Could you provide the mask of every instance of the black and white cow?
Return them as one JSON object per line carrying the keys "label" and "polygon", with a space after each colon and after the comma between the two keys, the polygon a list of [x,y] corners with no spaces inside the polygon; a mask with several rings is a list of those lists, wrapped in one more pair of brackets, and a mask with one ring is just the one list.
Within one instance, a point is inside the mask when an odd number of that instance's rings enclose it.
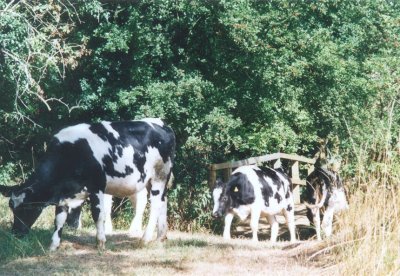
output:
{"label": "black and white cow", "polygon": [[230,231],[231,225],[234,215],[238,215],[241,220],[245,220],[251,213],[251,220],[250,224],[254,241],[258,241],[258,224],[261,215],[266,215],[271,227],[271,242],[276,242],[279,228],[275,215],[283,212],[286,219],[290,234],[291,241],[295,242],[294,202],[291,187],[291,179],[280,169],[262,168],[253,165],[238,167],[232,174],[228,182],[217,181],[216,186],[213,191],[213,198],[214,202],[213,217],[221,217],[225,214],[225,222],[223,236],[226,240],[231,238]]}
{"label": "black and white cow", "polygon": [[50,250],[56,250],[60,243],[62,229],[67,217],[68,210],[80,206],[86,198],[90,198],[91,213],[97,227],[97,240],[99,248],[104,248],[106,239],[105,234],[104,194],[108,194],[119,197],[132,196],[150,187],[150,200],[151,204],[149,219],[143,238],[146,242],[151,240],[157,224],[158,227],[158,239],[165,239],[167,229],[167,184],[171,176],[175,149],[175,136],[172,130],[159,119],[150,118],[137,121],[111,122],[105,122],[90,124],[80,124],[63,129],[55,135],[53,140],[50,144],[44,158],[27,181],[20,186],[0,186],[0,192],[10,197],[9,205],[14,214],[13,232],[18,235],[25,235],[42,212],[43,208],[49,205],[56,205],[55,231],[53,235]]}
{"label": "black and white cow", "polygon": [[348,205],[344,187],[341,179],[338,173],[321,167],[316,167],[314,171],[307,177],[306,182],[307,182],[305,196],[305,204],[307,208],[307,216],[310,221],[316,228],[317,239],[321,241],[321,217],[322,219],[322,229],[327,237],[331,236],[332,230],[333,217],[335,213],[348,208]]}

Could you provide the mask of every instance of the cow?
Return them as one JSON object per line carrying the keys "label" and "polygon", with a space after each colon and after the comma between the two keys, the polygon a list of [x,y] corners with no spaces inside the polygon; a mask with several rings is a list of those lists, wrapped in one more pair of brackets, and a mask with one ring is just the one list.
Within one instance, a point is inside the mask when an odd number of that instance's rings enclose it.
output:
{"label": "cow", "polygon": [[250,225],[252,232],[252,241],[258,241],[258,225],[261,214],[266,216],[271,226],[271,235],[270,242],[275,243],[277,239],[279,229],[279,225],[275,216],[280,213],[284,214],[289,229],[291,242],[295,242],[294,202],[291,187],[291,179],[280,169],[274,169],[266,167],[261,168],[254,165],[240,167],[233,171],[229,180],[227,183],[217,180],[213,193],[214,206],[213,211],[213,217],[218,218],[225,215],[223,238],[228,240],[231,238],[230,231],[231,225],[234,215],[237,215],[241,220],[245,220],[250,213],[251,217]]}
{"label": "cow", "polygon": [[[307,208],[307,216],[311,224],[315,226],[317,238],[318,240],[322,240],[321,235],[321,226],[324,233],[327,237],[330,237],[332,233],[332,226],[334,214],[342,210],[349,209],[344,186],[338,173],[332,170],[321,167],[315,167],[314,171],[306,178],[305,202],[304,202]],[[322,226],[321,223],[321,218],[322,220]]]}
{"label": "cow", "polygon": [[104,249],[106,240],[105,233],[105,216],[104,195],[108,194],[119,197],[134,196],[149,187],[150,193],[150,209],[149,220],[142,239],[146,242],[151,241],[154,231],[157,225],[157,237],[160,241],[166,238],[167,224],[167,184],[171,178],[173,162],[175,151],[175,135],[172,129],[161,120],[157,118],[148,118],[143,120],[131,121],[109,122],[105,121],[91,124],[85,123],[67,127],[55,134],[43,159],[32,174],[22,185],[10,186],[0,185],[0,192],[4,195],[10,197],[9,206],[13,210],[14,218],[12,232],[19,236],[26,235],[45,207],[49,205],[56,205],[55,231],[52,236],[50,251],[56,250],[60,244],[62,229],[67,217],[68,210],[77,208],[89,197],[92,217],[96,225],[98,249]]}

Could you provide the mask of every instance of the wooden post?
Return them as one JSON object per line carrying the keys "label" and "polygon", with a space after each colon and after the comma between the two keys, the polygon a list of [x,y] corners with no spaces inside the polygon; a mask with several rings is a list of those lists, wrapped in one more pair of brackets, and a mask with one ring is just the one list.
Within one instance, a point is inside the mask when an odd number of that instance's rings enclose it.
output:
{"label": "wooden post", "polygon": [[212,164],[209,168],[209,174],[208,185],[210,189],[213,189],[214,186],[216,181],[216,171],[213,165]]}
{"label": "wooden post", "polygon": [[223,180],[224,182],[228,182],[232,173],[232,168],[227,168],[223,170]]}
{"label": "wooden post", "polygon": [[[297,161],[295,161],[291,168],[291,176],[293,180],[297,182],[299,179],[300,181],[299,166],[299,162]],[[299,204],[300,202],[300,185],[294,184],[293,185],[293,192],[294,202],[295,204]]]}

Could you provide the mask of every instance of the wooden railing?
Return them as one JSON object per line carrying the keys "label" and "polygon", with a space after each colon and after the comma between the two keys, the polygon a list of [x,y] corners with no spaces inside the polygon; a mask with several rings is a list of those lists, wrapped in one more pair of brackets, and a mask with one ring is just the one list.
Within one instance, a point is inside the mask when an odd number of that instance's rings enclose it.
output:
{"label": "wooden railing", "polygon": [[211,189],[214,185],[216,180],[218,170],[222,170],[222,177],[225,182],[228,181],[233,169],[245,165],[249,165],[260,164],[268,162],[272,162],[274,168],[280,167],[282,160],[289,160],[291,164],[291,171],[290,176],[292,181],[292,185],[294,200],[296,204],[300,203],[300,186],[306,185],[305,179],[301,179],[300,174],[300,163],[305,164],[307,170],[307,174],[310,174],[314,169],[315,159],[312,159],[301,156],[291,154],[281,153],[275,153],[271,154],[267,154],[262,156],[254,157],[249,158],[244,160],[228,162],[216,164],[211,164],[209,167],[209,177],[208,184]]}

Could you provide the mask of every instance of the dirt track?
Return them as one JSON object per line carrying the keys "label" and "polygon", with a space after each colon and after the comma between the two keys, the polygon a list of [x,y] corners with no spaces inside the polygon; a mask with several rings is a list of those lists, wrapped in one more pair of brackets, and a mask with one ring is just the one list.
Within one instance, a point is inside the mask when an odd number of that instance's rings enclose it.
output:
{"label": "dirt track", "polygon": [[[94,232],[84,234],[66,233],[60,249],[56,252],[45,256],[25,258],[13,261],[0,267],[0,275],[150,275],[242,275],[271,273],[275,275],[310,275],[335,274],[335,268],[322,269],[322,263],[315,260],[307,260],[312,254],[320,249],[320,244],[315,241],[300,241],[294,244],[283,241],[272,247],[265,239],[269,235],[267,226],[261,226],[260,243],[251,242],[247,237],[249,230],[240,225],[236,234],[236,238],[230,241],[224,241],[222,237],[206,234],[195,234],[176,232],[169,232],[168,240],[162,243],[155,242],[144,246],[139,240],[128,237],[125,232],[117,232],[108,238],[106,251],[100,252],[96,249]],[[285,240],[286,230],[282,227],[280,238]],[[299,232],[304,231],[302,226],[298,225]]]}

